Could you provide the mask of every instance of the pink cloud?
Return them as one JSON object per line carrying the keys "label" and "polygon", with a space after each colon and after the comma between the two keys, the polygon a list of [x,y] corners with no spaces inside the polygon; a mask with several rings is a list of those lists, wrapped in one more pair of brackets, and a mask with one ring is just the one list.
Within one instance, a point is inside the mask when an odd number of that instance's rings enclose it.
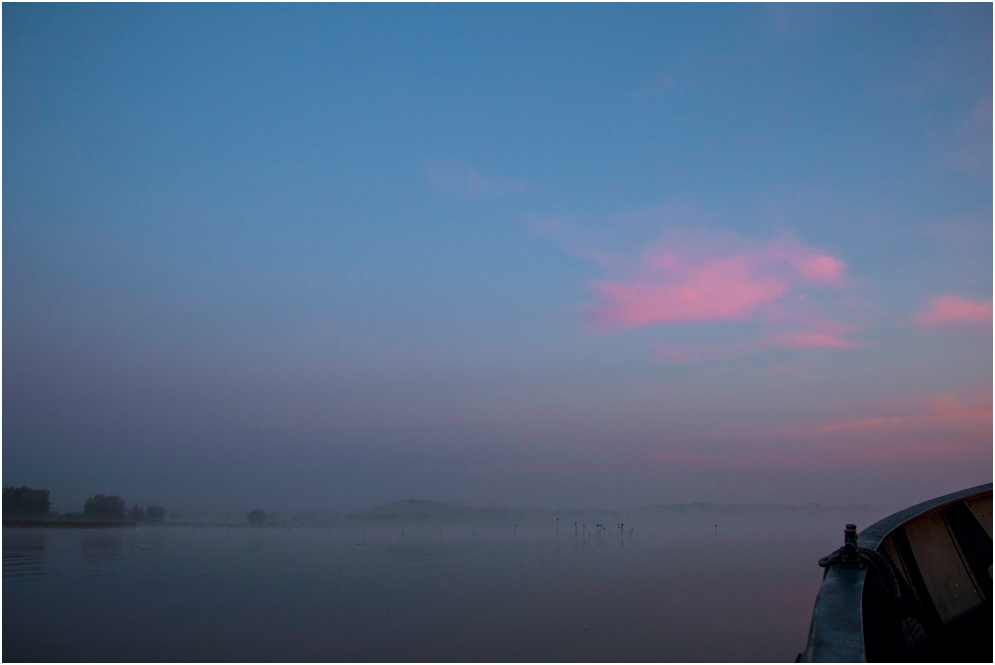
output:
{"label": "pink cloud", "polygon": [[966,396],[946,395],[931,397],[909,398],[877,405],[877,413],[871,417],[839,420],[798,430],[795,434],[800,441],[814,441],[808,437],[812,434],[825,440],[836,450],[859,455],[903,456],[924,459],[949,459],[975,452],[986,447],[991,450],[992,420],[991,391],[983,390]]}
{"label": "pink cloud", "polygon": [[899,429],[920,432],[938,429],[949,430],[975,429],[980,426],[991,429],[993,412],[990,391],[981,391],[964,396],[946,395],[931,397],[908,398],[878,405],[879,415],[860,419],[834,421],[812,427],[810,431],[820,435],[853,430],[863,430],[894,431]]}
{"label": "pink cloud", "polygon": [[795,242],[780,240],[752,250],[723,253],[698,253],[669,250],[650,251],[644,255],[636,277],[623,281],[599,281],[592,284],[601,301],[587,311],[591,320],[604,327],[625,328],[657,323],[745,320],[763,308],[788,295],[799,285],[807,283],[842,285],[844,264],[839,259],[817,252]]}
{"label": "pink cloud", "polygon": [[936,421],[952,420],[963,422],[977,421],[986,422],[990,425],[993,417],[992,398],[989,393],[982,392],[973,395],[966,399],[961,399],[952,395],[941,396],[927,400],[921,411],[923,417]]}
{"label": "pink cloud", "polygon": [[760,423],[736,423],[719,426],[711,431],[689,439],[672,437],[660,442],[664,450],[650,451],[645,458],[651,461],[690,467],[748,468],[753,467],[826,468],[839,465],[850,466],[858,461],[894,464],[896,460],[929,462],[972,458],[980,454],[990,457],[992,441],[992,393],[985,389],[971,394],[910,397],[892,401],[855,405],[863,412],[823,423],[771,426]]}
{"label": "pink cloud", "polygon": [[652,356],[652,360],[660,360],[672,362],[695,362],[714,359],[723,355],[723,347],[684,347],[676,345],[664,344],[658,344],[653,347]]}
{"label": "pink cloud", "polygon": [[[800,330],[785,330],[770,332],[758,338],[731,343],[706,346],[683,346],[667,344],[654,345],[651,358],[655,361],[684,363],[726,358],[738,353],[747,353],[766,348],[804,349],[823,348],[845,349],[862,348],[864,344],[847,339],[846,334],[854,330],[854,326],[831,320],[796,315],[782,316],[773,317],[780,326],[786,322],[791,325],[800,325],[808,328]],[[775,371],[785,371],[785,366],[779,366]]]}
{"label": "pink cloud", "polygon": [[811,433],[819,435],[856,432],[868,437],[871,432],[886,433],[902,433],[906,440],[927,433],[941,430],[950,433],[956,431],[974,431],[980,428],[990,430],[992,425],[991,391],[981,391],[965,395],[944,395],[932,397],[906,398],[889,402],[876,403],[869,417],[831,421],[823,424],[800,428],[795,432],[799,437]]}
{"label": "pink cloud", "polygon": [[991,326],[993,318],[993,305],[992,300],[983,300],[973,301],[954,295],[932,297],[924,303],[914,320],[916,326],[922,328],[930,328],[949,325],[961,325],[984,324]]}
{"label": "pink cloud", "polygon": [[780,240],[770,243],[761,253],[762,259],[769,264],[783,263],[796,273],[800,280],[817,283],[837,285],[844,285],[843,271],[845,267],[842,261],[826,254],[821,254],[796,242]]}
{"label": "pink cloud", "polygon": [[594,287],[603,297],[602,305],[591,312],[595,317],[633,326],[651,323],[741,319],[753,313],[759,305],[776,299],[786,294],[789,287],[780,279],[756,279],[740,259],[734,258],[686,271],[676,284],[628,283],[597,282]]}
{"label": "pink cloud", "polygon": [[894,421],[896,419],[891,419],[880,417],[855,420],[836,421],[813,428],[816,434],[826,434],[842,430],[848,430],[872,428],[876,428]]}
{"label": "pink cloud", "polygon": [[801,331],[788,331],[773,333],[767,337],[767,343],[771,346],[786,348],[861,348],[862,344],[847,340],[833,333],[803,330]]}

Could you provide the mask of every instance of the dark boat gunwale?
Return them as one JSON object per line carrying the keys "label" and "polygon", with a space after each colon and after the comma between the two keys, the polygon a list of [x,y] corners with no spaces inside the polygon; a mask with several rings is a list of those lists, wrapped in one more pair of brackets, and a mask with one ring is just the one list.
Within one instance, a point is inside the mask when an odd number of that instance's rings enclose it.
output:
{"label": "dark boat gunwale", "polygon": [[[805,651],[798,658],[798,662],[866,662],[863,628],[862,597],[867,568],[844,568],[833,566],[828,569],[816,600]],[[858,534],[857,545],[862,548],[876,550],[890,533],[912,520],[970,497],[992,492],[994,483],[988,483],[948,494],[916,504],[879,520]]]}

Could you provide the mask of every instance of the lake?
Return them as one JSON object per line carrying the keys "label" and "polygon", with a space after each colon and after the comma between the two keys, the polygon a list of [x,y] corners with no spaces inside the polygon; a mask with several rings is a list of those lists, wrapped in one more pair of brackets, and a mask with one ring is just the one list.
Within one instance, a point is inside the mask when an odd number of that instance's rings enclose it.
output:
{"label": "lake", "polygon": [[589,534],[574,531],[574,515],[519,524],[402,524],[333,529],[140,526],[136,529],[3,529],[3,660],[13,661],[793,661],[805,645],[811,610],[823,575],[816,560],[841,545],[844,523],[857,522],[859,530],[892,511],[886,509],[805,508],[696,509],[622,513],[600,534],[588,523]]}

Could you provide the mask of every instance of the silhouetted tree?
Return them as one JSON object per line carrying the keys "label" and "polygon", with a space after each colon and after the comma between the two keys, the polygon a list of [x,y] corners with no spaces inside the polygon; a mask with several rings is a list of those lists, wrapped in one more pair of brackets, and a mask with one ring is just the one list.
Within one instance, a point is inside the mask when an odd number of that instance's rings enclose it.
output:
{"label": "silhouetted tree", "polygon": [[163,506],[150,505],[145,510],[145,521],[149,523],[161,523],[165,517],[166,510]]}
{"label": "silhouetted tree", "polygon": [[86,501],[84,505],[84,514],[86,517],[99,519],[120,519],[125,517],[126,510],[124,500],[117,496],[106,496],[102,494],[97,494]]}
{"label": "silhouetted tree", "polygon": [[128,513],[128,517],[133,520],[138,521],[144,521],[145,517],[145,513],[144,512],[137,503],[136,503]]}
{"label": "silhouetted tree", "polygon": [[248,513],[247,520],[250,525],[261,525],[265,523],[267,518],[263,509],[257,509],[259,508],[253,510]]}
{"label": "silhouetted tree", "polygon": [[36,517],[43,516],[49,513],[51,508],[49,497],[50,491],[41,489],[36,490],[23,486],[19,488],[11,487],[3,488],[2,503],[3,517]]}

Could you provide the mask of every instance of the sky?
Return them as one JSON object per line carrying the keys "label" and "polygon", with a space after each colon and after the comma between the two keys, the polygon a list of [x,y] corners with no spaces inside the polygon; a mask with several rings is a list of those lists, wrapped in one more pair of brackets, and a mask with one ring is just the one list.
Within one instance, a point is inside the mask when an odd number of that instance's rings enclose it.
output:
{"label": "sky", "polygon": [[992,5],[785,5],[281,5],[43,5],[3,4],[3,484],[49,488],[56,510],[78,510],[96,492],[183,510],[353,510],[409,497],[487,506],[604,508],[691,501],[905,505],[992,480],[992,142]]}

